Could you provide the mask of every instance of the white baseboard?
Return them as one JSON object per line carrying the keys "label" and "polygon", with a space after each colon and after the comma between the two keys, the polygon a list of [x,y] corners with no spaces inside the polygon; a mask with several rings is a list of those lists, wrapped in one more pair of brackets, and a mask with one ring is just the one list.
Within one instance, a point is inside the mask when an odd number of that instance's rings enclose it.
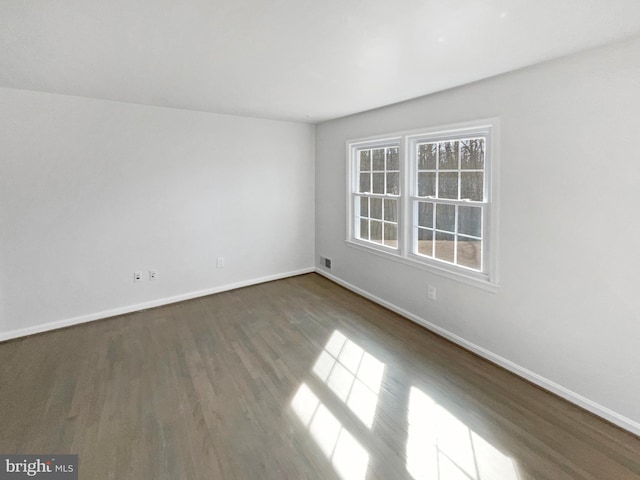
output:
{"label": "white baseboard", "polygon": [[121,307],[66,319],[0,333],[0,342],[26,336],[89,322],[170,304],[231,290],[299,275],[314,272],[316,268],[312,267],[299,270],[268,276],[257,278],[207,289],[154,300],[138,304]]}
{"label": "white baseboard", "polygon": [[636,422],[554,382],[503,357],[470,342],[463,338],[440,327],[368,292],[345,281],[319,268],[315,268],[317,273],[342,286],[428,329],[470,351],[541,387],[598,416],[640,437],[640,423]]}

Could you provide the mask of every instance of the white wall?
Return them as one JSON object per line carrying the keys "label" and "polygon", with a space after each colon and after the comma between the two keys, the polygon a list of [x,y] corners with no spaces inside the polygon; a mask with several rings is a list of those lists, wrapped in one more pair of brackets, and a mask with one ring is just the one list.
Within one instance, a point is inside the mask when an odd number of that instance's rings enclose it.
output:
{"label": "white wall", "polygon": [[[163,299],[275,277],[313,267],[314,235],[314,127],[309,125],[194,112],[0,88],[0,339],[124,311],[140,305],[161,303]],[[133,271],[145,270],[145,281],[133,284]],[[159,280],[148,282],[147,271],[153,268],[159,271]],[[215,269],[217,256],[225,257],[225,269]]]}
{"label": "white wall", "polygon": [[[316,130],[316,253],[333,259],[333,276],[446,333],[487,356],[635,432],[640,434],[640,305],[638,291],[640,220],[640,38],[401,104],[321,124]],[[501,287],[495,294],[348,247],[345,243],[345,142],[349,139],[427,126],[434,126],[494,116],[501,118],[501,187],[499,245],[499,271]],[[426,300],[427,283],[437,285],[438,302]]]}

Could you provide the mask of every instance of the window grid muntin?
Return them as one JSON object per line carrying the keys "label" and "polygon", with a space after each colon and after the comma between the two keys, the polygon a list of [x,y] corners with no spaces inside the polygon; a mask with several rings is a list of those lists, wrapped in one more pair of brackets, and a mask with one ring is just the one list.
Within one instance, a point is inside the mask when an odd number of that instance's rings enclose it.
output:
{"label": "window grid muntin", "polygon": [[[347,141],[347,158],[348,162],[347,193],[348,213],[346,242],[351,246],[373,254],[426,270],[436,272],[446,277],[495,292],[499,286],[497,245],[499,198],[500,118],[488,118],[436,127],[430,127]],[[415,143],[434,143],[453,140],[464,141],[484,137],[484,164],[479,163],[476,155],[467,156],[467,163],[461,158],[462,166],[483,166],[482,183],[475,183],[477,192],[483,188],[483,202],[474,201],[476,207],[482,206],[482,271],[466,268],[466,264],[454,265],[415,254],[414,204],[416,199],[446,203],[449,199],[436,199],[432,197],[416,197],[416,177],[418,169]],[[354,194],[357,189],[357,149],[398,144],[400,148],[400,184],[398,228],[399,249],[391,249],[378,244],[362,241],[357,238],[356,219],[357,212],[354,206]],[[460,226],[470,232],[478,233],[478,223],[469,227]],[[461,260],[468,257],[464,247],[458,247]],[[481,171],[477,168],[459,168],[463,171]],[[460,231],[460,242],[468,240]],[[477,251],[479,243],[472,247]],[[419,171],[428,171],[427,167]]]}
{"label": "window grid muntin", "polygon": [[[400,199],[399,195],[377,195],[373,194],[355,193],[354,200],[355,237],[359,240],[390,248],[399,249],[399,241],[398,237],[399,233],[399,215]],[[394,200],[396,205],[395,210],[396,221],[385,220],[387,209],[384,200]],[[380,222],[381,226],[381,242],[371,240],[371,221]],[[382,204],[381,207],[381,218],[371,217],[371,199],[380,199]],[[394,226],[396,231],[395,239],[386,239],[386,225]],[[361,222],[363,219],[367,224],[367,238],[363,238],[361,234]],[[367,216],[362,216],[360,207],[363,200],[366,200],[368,205],[367,210]],[[385,240],[393,241],[397,242],[395,246],[385,243]]]}
{"label": "window grid muntin", "polygon": [[[364,194],[385,195],[389,195],[400,196],[400,169],[399,146],[395,145],[387,145],[385,146],[379,146],[360,148],[356,150],[357,160],[356,171],[358,175],[356,193]],[[374,151],[384,150],[383,169],[374,169]],[[383,189],[382,193],[373,191],[374,184],[373,179],[375,173],[383,175]],[[388,174],[397,174],[398,178],[397,183],[397,193],[389,193]],[[398,169],[391,169],[387,168],[392,152],[394,149],[398,158]],[[360,187],[362,175],[367,173],[369,174],[369,181],[370,191],[362,191]],[[369,152],[370,169],[362,170],[362,154]]]}
{"label": "window grid muntin", "polygon": [[[477,272],[485,272],[486,243],[484,238],[486,229],[486,210],[488,194],[487,183],[487,150],[488,140],[486,135],[477,135],[448,137],[444,136],[440,137],[417,139],[413,145],[413,175],[411,185],[414,194],[411,198],[412,207],[412,245],[411,252],[420,258],[431,261],[441,262]],[[481,208],[480,231],[480,236],[459,233],[459,207],[466,205]],[[460,238],[463,242],[467,239],[480,242],[480,250],[479,269],[459,263],[458,254]],[[462,173],[482,173],[482,200],[475,200],[468,198],[462,198]],[[463,168],[463,143],[471,144],[472,141],[482,141],[482,169],[474,168],[467,169]],[[451,205],[455,206],[454,221],[454,231],[450,231],[436,228],[437,220],[437,205]],[[451,198],[441,197],[440,173],[457,173],[457,198]],[[453,236],[453,261],[435,256],[438,244],[438,233]],[[441,145],[449,144],[457,142],[456,153],[456,168],[440,168],[441,162]],[[435,149],[435,168],[420,168],[420,146],[433,145]],[[434,195],[428,195],[420,196],[420,186],[419,182],[421,173],[431,173],[435,174],[434,185]],[[431,203],[433,207],[431,228],[419,225],[419,203]],[[420,253],[420,231],[431,232],[431,255]]]}
{"label": "window grid muntin", "polygon": [[[412,198],[413,206],[413,240],[412,253],[422,258],[438,261],[479,272],[484,271],[485,252],[484,251],[484,239],[482,235],[484,233],[485,205],[471,202],[465,202],[461,203],[451,201],[446,203],[423,197]],[[480,215],[481,235],[477,236],[459,232],[459,207],[472,206],[476,208],[480,208]],[[480,255],[480,268],[478,269],[464,265],[458,262],[458,251],[459,247],[458,242],[460,238],[481,242]],[[453,247],[452,247],[454,258],[452,262],[436,256],[437,233],[444,234],[453,235]],[[446,230],[441,228],[437,228],[437,205],[451,205],[455,207],[453,230]],[[419,212],[419,207],[420,203],[433,205],[433,211],[431,221],[431,226],[426,226],[420,225]],[[431,255],[420,253],[419,242],[420,231],[432,233],[431,246]]]}
{"label": "window grid muntin", "polygon": [[[415,171],[417,172],[413,180],[415,195],[418,196],[419,190],[419,184],[418,182],[420,173],[435,173],[435,196],[422,196],[421,198],[431,198],[454,200],[464,200],[472,202],[486,202],[487,196],[486,162],[487,146],[487,139],[485,135],[476,135],[478,136],[458,137],[447,137],[419,140],[415,142],[414,155],[415,153]],[[482,163],[485,167],[481,169],[468,169],[462,168],[462,154],[463,142],[476,141],[480,139],[483,143]],[[462,185],[462,173],[483,173],[483,200],[461,199]],[[458,199],[451,199],[440,196],[440,173],[457,173],[457,185]],[[457,141],[457,169],[445,168],[440,168],[440,144],[445,144]],[[436,145],[435,152],[436,152],[435,165],[435,169],[421,169],[419,158],[421,145]]]}
{"label": "window grid muntin", "polygon": [[[357,175],[355,190],[353,194],[354,210],[354,237],[362,241],[376,245],[397,250],[399,249],[399,239],[400,231],[399,227],[400,207],[400,149],[398,144],[388,144],[363,147],[355,150],[357,161],[355,167]],[[386,220],[386,209],[385,200],[393,200],[395,204],[395,221]],[[371,199],[381,199],[381,218],[372,217]],[[383,193],[374,193],[374,174],[383,174]],[[380,222],[380,241],[372,239],[372,222]],[[378,152],[384,150],[382,162],[382,168],[375,168],[374,159],[374,152]],[[361,175],[369,173],[369,191],[362,191]],[[397,178],[395,185],[397,193],[388,193],[394,185],[389,186],[389,174],[395,174]],[[363,153],[368,153],[369,163],[369,169],[362,169]],[[361,202],[366,199],[367,205],[367,216],[362,216]],[[395,152],[397,168],[388,168]],[[367,223],[366,239],[362,234],[362,220]],[[387,238],[387,227],[395,231],[395,235],[389,235],[393,238]]]}

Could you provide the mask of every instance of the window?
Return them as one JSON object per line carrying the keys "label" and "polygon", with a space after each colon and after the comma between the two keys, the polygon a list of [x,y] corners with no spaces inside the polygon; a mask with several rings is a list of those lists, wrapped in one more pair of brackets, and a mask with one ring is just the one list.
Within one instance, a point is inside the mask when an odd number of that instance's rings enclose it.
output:
{"label": "window", "polygon": [[402,133],[398,135],[348,142],[349,164],[349,197],[348,242],[352,245],[457,278],[487,285],[497,285],[496,267],[497,155],[497,119],[442,128]]}
{"label": "window", "polygon": [[414,214],[414,245],[412,253],[482,272],[483,257],[482,218],[486,203],[484,192],[485,137],[438,141],[424,140],[411,143],[417,159],[415,163],[415,194],[412,198]]}
{"label": "window", "polygon": [[395,144],[368,146],[356,149],[357,184],[354,199],[357,222],[357,238],[369,242],[395,249],[398,249],[398,226],[400,179],[399,145]]}

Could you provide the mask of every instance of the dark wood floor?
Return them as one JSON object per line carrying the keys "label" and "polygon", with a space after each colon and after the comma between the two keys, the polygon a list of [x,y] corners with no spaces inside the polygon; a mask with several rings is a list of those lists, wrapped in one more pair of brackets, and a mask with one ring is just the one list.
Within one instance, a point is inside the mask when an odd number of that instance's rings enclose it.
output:
{"label": "dark wood floor", "polygon": [[315,274],[309,274],[0,344],[0,453],[79,453],[80,479],[332,479],[494,480],[564,479],[617,480],[640,478],[640,439],[628,434]]}

